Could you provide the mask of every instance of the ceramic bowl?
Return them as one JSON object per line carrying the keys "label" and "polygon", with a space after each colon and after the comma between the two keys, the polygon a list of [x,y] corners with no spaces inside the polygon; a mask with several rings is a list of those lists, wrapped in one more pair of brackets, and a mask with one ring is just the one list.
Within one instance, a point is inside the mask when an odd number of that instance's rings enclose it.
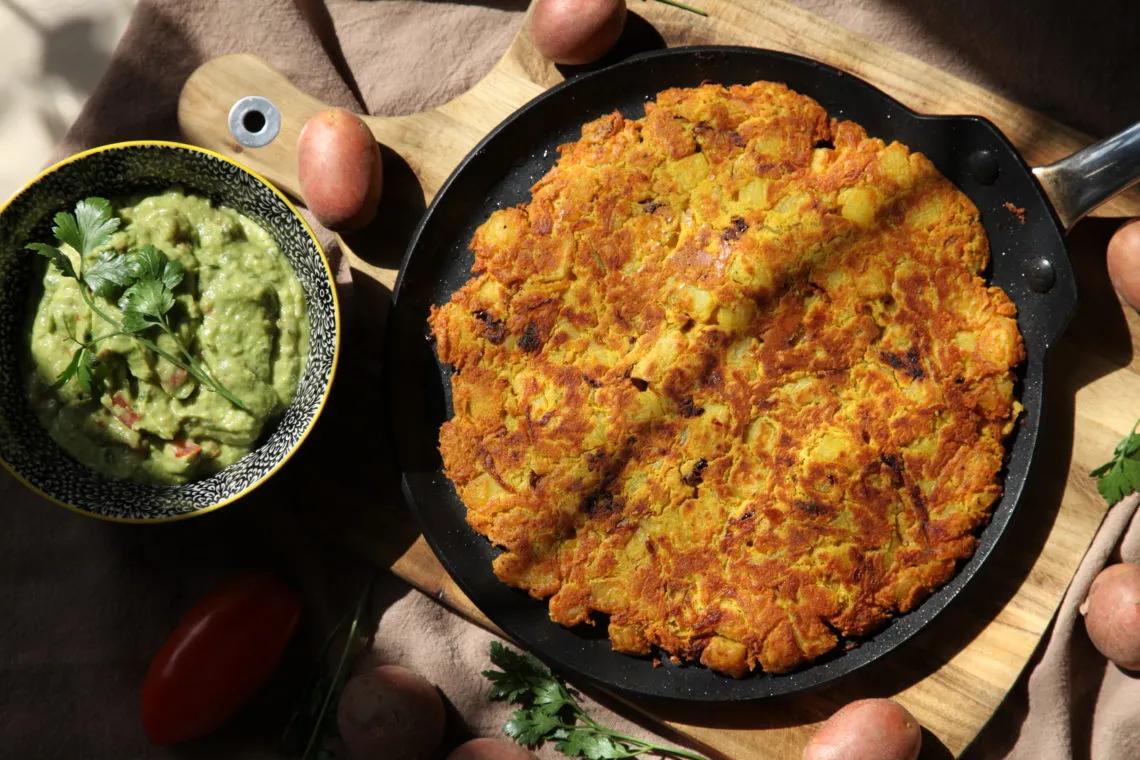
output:
{"label": "ceramic bowl", "polygon": [[[261,177],[219,154],[189,145],[156,141],[115,143],[76,154],[46,169],[0,208],[0,463],[25,485],[51,501],[88,516],[114,521],[146,523],[173,521],[203,514],[234,502],[266,480],[286,462],[304,441],[325,405],[334,376],[339,347],[340,321],[333,274],[311,229],[285,196]],[[310,353],[294,400],[274,426],[266,429],[259,446],[239,461],[210,477],[181,486],[153,486],[106,478],[77,463],[54,442],[39,423],[26,399],[23,368],[27,359],[29,296],[46,262],[23,247],[30,241],[52,241],[51,224],[55,212],[73,209],[78,200],[91,196],[114,197],[145,191],[160,191],[176,185],[231,207],[259,223],[272,234],[302,285],[310,331]]]}

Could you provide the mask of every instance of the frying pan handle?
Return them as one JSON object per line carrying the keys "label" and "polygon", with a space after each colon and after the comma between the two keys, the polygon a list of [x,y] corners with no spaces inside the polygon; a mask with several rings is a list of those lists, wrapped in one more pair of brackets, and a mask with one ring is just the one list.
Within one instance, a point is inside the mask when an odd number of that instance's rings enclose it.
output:
{"label": "frying pan handle", "polygon": [[1032,170],[1052,204],[1063,226],[1068,230],[1082,217],[1097,206],[1140,180],[1140,121],[1116,134],[1049,165],[1037,167]]}

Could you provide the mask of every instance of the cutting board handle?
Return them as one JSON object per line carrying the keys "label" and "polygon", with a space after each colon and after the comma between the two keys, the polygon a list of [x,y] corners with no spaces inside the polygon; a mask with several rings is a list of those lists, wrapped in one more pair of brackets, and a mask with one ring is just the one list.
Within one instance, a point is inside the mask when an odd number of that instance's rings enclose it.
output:
{"label": "cutting board handle", "polygon": [[[183,86],[178,105],[178,121],[186,140],[229,156],[261,174],[288,193],[300,198],[295,149],[300,132],[307,119],[328,105],[295,87],[287,78],[262,59],[252,54],[232,54],[211,59],[196,69]],[[379,143],[400,155],[414,171],[427,199],[432,197],[461,159],[490,129],[562,76],[535,52],[525,34],[519,34],[495,67],[469,91],[436,108],[404,116],[362,116]],[[242,109],[253,117],[243,135]]]}
{"label": "cutting board handle", "polygon": [[[299,195],[295,149],[300,130],[307,119],[326,106],[323,102],[295,88],[289,80],[258,57],[250,54],[234,54],[212,59],[195,70],[183,87],[178,105],[178,119],[183,135],[191,142],[235,158],[291,194]],[[244,147],[230,130],[229,115],[236,102],[251,96],[266,98],[265,108],[261,110],[264,130],[277,129],[277,134],[259,148]]]}

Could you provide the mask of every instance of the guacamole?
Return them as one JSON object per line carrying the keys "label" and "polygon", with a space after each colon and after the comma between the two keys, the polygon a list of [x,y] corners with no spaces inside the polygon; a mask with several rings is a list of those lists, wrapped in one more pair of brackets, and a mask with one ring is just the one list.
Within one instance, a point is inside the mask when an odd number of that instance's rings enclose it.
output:
{"label": "guacamole", "polygon": [[[178,189],[112,203],[122,225],[103,246],[89,253],[80,266],[86,272],[105,251],[131,252],[150,243],[185,271],[174,288],[167,318],[178,339],[158,328],[138,333],[172,356],[189,356],[247,409],[241,409],[177,365],[155,354],[131,334],[112,335],[117,328],[95,314],[83,298],[82,284],[49,265],[43,277],[43,292],[34,303],[29,340],[28,396],[37,415],[54,440],[82,464],[108,477],[160,484],[179,484],[205,477],[238,460],[254,447],[266,426],[282,413],[294,396],[307,357],[309,333],[302,287],[269,232],[235,210]],[[90,395],[80,382],[56,382],[83,343],[93,346],[95,380]],[[119,322],[124,317],[116,297],[93,296],[99,309]],[[60,248],[78,265],[76,250]]]}

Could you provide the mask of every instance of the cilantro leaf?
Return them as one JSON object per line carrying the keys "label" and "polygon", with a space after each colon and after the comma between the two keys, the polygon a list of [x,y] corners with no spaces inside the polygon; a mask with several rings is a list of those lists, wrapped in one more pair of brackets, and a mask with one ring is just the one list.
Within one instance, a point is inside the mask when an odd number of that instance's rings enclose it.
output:
{"label": "cilantro leaf", "polygon": [[95,380],[95,355],[89,348],[84,347],[77,352],[80,356],[75,376],[77,382],[81,389],[88,395],[93,397],[97,395],[97,390]]}
{"label": "cilantro leaf", "polygon": [[74,279],[78,279],[77,275],[70,258],[57,247],[41,243],[29,243],[24,247],[48,259],[64,276]]}
{"label": "cilantro leaf", "polygon": [[1112,470],[1115,464],[1115,460],[1106,462],[1090,471],[1089,475],[1092,477],[1099,478]]}
{"label": "cilantro leaf", "polygon": [[1098,480],[1098,490],[1109,505],[1116,503],[1137,489],[1140,484],[1140,462],[1132,458],[1120,458],[1113,462],[1109,471]]}
{"label": "cilantro leaf", "polygon": [[168,259],[164,253],[153,245],[148,244],[132,252],[130,259],[131,272],[136,279],[161,279],[164,268]]}
{"label": "cilantro leaf", "polygon": [[539,710],[524,709],[516,711],[504,727],[504,732],[519,743],[533,748],[546,739],[546,735],[559,728],[562,724],[557,718]]}
{"label": "cilantro leaf", "polygon": [[145,315],[135,311],[124,312],[120,325],[121,330],[125,333],[132,334],[136,334],[144,331],[156,325],[156,323],[149,321]]}
{"label": "cilantro leaf", "polygon": [[61,387],[73,378],[84,392],[91,396],[95,395],[94,369],[95,357],[92,351],[87,346],[83,346],[74,352],[69,363],[65,368],[56,378],[50,389],[55,390]]}
{"label": "cilantro leaf", "polygon": [[1129,436],[1120,442],[1116,448],[1115,453],[1121,456],[1134,456],[1140,449],[1140,436],[1134,432]]}
{"label": "cilantro leaf", "polygon": [[169,259],[166,254],[153,245],[148,244],[132,253],[128,264],[130,273],[138,280],[160,280],[166,287],[172,290],[183,280],[184,270],[180,263]]}
{"label": "cilantro leaf", "polygon": [[83,281],[98,295],[109,298],[116,290],[126,287],[132,283],[135,278],[131,269],[129,256],[111,251],[103,251],[91,266],[87,267],[83,274]]}
{"label": "cilantro leaf", "polygon": [[545,682],[533,687],[533,704],[548,713],[555,714],[571,704],[571,698],[562,685],[552,677]]}
{"label": "cilantro leaf", "polygon": [[588,717],[572,693],[560,679],[531,655],[514,652],[494,640],[490,646],[490,660],[502,670],[487,670],[482,673],[492,684],[489,697],[493,700],[506,700],[521,706],[504,726],[503,731],[517,742],[529,748],[534,748],[551,741],[558,751],[568,756],[585,758],[589,760],[614,760],[649,754],[686,760],[706,760],[702,755],[683,749],[659,746],[603,727]]}
{"label": "cilantro leaf", "polygon": [[179,262],[170,260],[164,252],[152,245],[148,244],[130,254],[127,264],[128,271],[138,281],[161,283],[166,288],[172,291],[181,283],[184,277],[184,269]]}
{"label": "cilantro leaf", "polygon": [[160,280],[139,279],[125,290],[118,304],[123,313],[123,328],[128,332],[136,332],[148,326],[158,326],[164,324],[165,314],[175,305],[172,291]]}
{"label": "cilantro leaf", "polygon": [[81,260],[101,245],[105,244],[110,237],[120,226],[120,219],[114,216],[110,202],[105,199],[97,197],[90,197],[77,203],[74,214],[63,212],[56,213],[54,220],[53,233],[60,242],[71,246],[80,254]]}
{"label": "cilantro leaf", "polygon": [[173,289],[183,280],[184,271],[180,263],[169,260],[164,252],[149,244],[129,254],[124,264],[125,269],[134,280],[120,297],[118,305],[123,314],[122,326],[125,332],[137,333],[152,326],[160,326],[169,331],[166,315],[174,305]]}
{"label": "cilantro leaf", "polygon": [[627,757],[628,753],[616,745],[608,736],[582,732],[570,732],[564,739],[555,742],[555,748],[560,752],[571,757],[582,757],[588,760],[607,760]]}
{"label": "cilantro leaf", "polygon": [[184,269],[181,263],[176,261],[168,261],[164,270],[162,277],[162,281],[165,286],[171,290],[177,287],[182,281],[184,277]]}
{"label": "cilantro leaf", "polygon": [[81,348],[73,353],[69,364],[59,373],[54,382],[50,387],[51,390],[55,390],[63,386],[77,374],[79,364],[82,359],[83,349]]}
{"label": "cilantro leaf", "polygon": [[535,688],[547,683],[552,677],[550,671],[531,655],[517,653],[507,648],[497,641],[492,641],[490,649],[490,657],[492,664],[502,668],[502,672],[488,669],[481,674],[493,683],[489,698],[495,700],[505,700],[512,703],[521,704],[521,698],[529,693]]}
{"label": "cilantro leaf", "polygon": [[1135,491],[1140,490],[1140,435],[1134,426],[1133,431],[1115,447],[1113,459],[1092,470],[1089,475],[1097,479],[1097,489],[1110,506],[1114,504]]}

